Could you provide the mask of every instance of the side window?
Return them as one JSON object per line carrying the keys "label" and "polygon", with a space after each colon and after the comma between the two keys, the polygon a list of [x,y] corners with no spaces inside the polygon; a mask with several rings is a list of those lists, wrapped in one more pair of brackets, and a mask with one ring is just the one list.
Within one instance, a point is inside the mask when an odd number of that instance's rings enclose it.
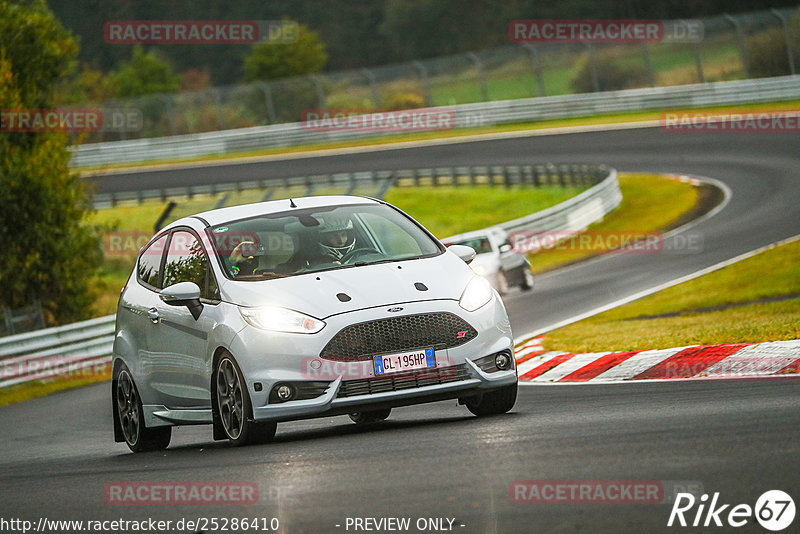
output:
{"label": "side window", "polygon": [[167,238],[166,234],[149,245],[140,255],[137,267],[137,277],[140,282],[153,288],[159,289],[162,287],[159,283],[161,262]]}
{"label": "side window", "polygon": [[162,287],[166,287],[181,282],[193,282],[199,286],[202,298],[213,299],[217,298],[217,284],[209,268],[207,256],[200,241],[191,233],[187,231],[175,231],[172,235],[164,268],[164,277]]}

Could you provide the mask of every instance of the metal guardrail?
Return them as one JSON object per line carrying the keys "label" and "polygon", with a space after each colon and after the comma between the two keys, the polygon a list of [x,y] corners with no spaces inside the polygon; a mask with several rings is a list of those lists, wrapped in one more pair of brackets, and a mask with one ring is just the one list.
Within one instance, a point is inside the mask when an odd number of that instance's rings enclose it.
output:
{"label": "metal guardrail", "polygon": [[[543,164],[539,165],[440,168],[391,171],[386,179],[399,186],[424,185],[462,185],[486,183],[509,186],[524,183],[532,186],[549,185],[593,185],[589,189],[568,200],[541,212],[500,224],[506,230],[576,230],[598,220],[618,205],[622,198],[615,169],[600,165],[570,164]],[[86,370],[106,370],[112,353],[115,327],[115,314],[87,321],[0,338],[0,388],[26,382],[80,373]]]}
{"label": "metal guardrail", "polygon": [[[453,113],[455,128],[588,116],[606,113],[631,112],[662,109],[687,109],[703,107],[800,99],[800,75],[781,77],[593,93],[464,104],[443,108]],[[304,128],[302,123],[289,123],[184,135],[87,144],[73,147],[71,165],[76,167],[147,162],[172,159],[231,154],[243,151],[379,137],[398,134],[396,132],[320,131]]]}
{"label": "metal guardrail", "polygon": [[607,176],[595,186],[570,199],[552,207],[525,217],[506,222],[498,225],[510,234],[521,231],[532,232],[564,231],[569,232],[584,230],[592,223],[601,219],[608,213],[618,206],[622,199],[616,169],[603,167]]}
{"label": "metal guardrail", "polygon": [[438,186],[443,185],[462,186],[486,185],[510,187],[516,185],[523,185],[537,187],[548,185],[575,186],[593,186],[605,173],[595,165],[573,165],[534,164],[524,165],[465,166],[354,172],[220,183],[214,184],[95,194],[93,198],[93,208],[98,209],[111,207],[121,202],[137,202],[157,198],[164,202],[171,198],[191,198],[196,195],[212,195],[258,189],[266,190],[264,198],[270,198],[276,189],[299,187],[305,188],[303,196],[311,196],[317,189],[336,190],[348,195],[357,190],[371,189],[373,197],[383,198],[390,187],[398,186]]}
{"label": "metal guardrail", "polygon": [[90,372],[95,373],[98,369],[108,364],[112,351],[115,326],[115,314],[91,320],[0,338],[0,388],[25,382],[50,378],[66,375],[77,375]]}

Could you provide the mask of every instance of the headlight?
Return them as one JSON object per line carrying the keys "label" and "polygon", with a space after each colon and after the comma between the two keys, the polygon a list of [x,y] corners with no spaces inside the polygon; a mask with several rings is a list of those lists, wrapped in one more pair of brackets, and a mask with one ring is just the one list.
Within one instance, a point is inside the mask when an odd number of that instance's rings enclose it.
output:
{"label": "headlight", "polygon": [[481,277],[474,277],[468,284],[461,297],[459,303],[461,307],[468,311],[474,311],[488,303],[491,300],[493,293],[492,287],[486,279]]}
{"label": "headlight", "polygon": [[313,334],[318,332],[325,326],[324,322],[304,314],[284,308],[272,306],[265,306],[261,307],[239,307],[240,312],[244,319],[251,325],[261,329],[280,332]]}
{"label": "headlight", "polygon": [[485,275],[487,271],[487,269],[485,265],[471,265],[471,267],[474,273],[481,276]]}

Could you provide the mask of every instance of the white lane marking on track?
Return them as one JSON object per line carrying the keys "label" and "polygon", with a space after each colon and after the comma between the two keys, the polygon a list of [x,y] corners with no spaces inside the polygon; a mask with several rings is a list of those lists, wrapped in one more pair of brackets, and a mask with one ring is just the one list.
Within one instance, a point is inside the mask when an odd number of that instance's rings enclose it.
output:
{"label": "white lane marking on track", "polygon": [[696,375],[700,377],[736,377],[773,375],[800,357],[800,340],[792,340],[763,343],[748,346],[710,366]]}
{"label": "white lane marking on track", "polygon": [[619,364],[607,370],[591,380],[592,382],[615,381],[630,379],[639,374],[649,369],[688,347],[679,347],[675,348],[643,351],[630,357]]}
{"label": "white lane marking on track", "polygon": [[575,371],[605,355],[610,354],[610,352],[602,352],[598,353],[589,353],[579,354],[562,363],[547,371],[538,377],[530,381],[545,382],[557,381]]}
{"label": "white lane marking on track", "polygon": [[517,338],[517,344],[528,339],[592,316],[639,299],[662,290],[699,277],[752,257],[764,251],[800,240],[800,234],[758,248],[678,278],[652,287],[599,307],[525,334]]}
{"label": "white lane marking on track", "polygon": [[565,352],[553,351],[534,357],[527,361],[517,366],[519,377],[540,365],[549,361],[559,355],[566,354]]}

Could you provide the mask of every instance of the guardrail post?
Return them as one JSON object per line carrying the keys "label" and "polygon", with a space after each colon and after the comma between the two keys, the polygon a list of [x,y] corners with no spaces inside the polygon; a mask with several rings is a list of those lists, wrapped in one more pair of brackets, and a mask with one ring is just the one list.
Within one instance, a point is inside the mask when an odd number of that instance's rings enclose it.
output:
{"label": "guardrail post", "polygon": [[163,94],[156,94],[155,97],[163,103],[169,123],[171,135],[177,135],[176,128],[174,113],[171,98],[170,98]]}
{"label": "guardrail post", "polygon": [[218,119],[221,129],[227,129],[227,123],[225,119],[224,112],[224,108],[222,103],[222,99],[221,92],[218,88],[214,88],[213,91],[215,101],[217,109]]}
{"label": "guardrail post", "polygon": [[647,73],[649,85],[651,87],[655,87],[655,78],[650,57],[649,50],[647,43],[642,43],[642,50],[643,60]]}
{"label": "guardrail post", "polygon": [[311,74],[306,77],[314,84],[317,94],[319,108],[325,108],[326,104],[326,100],[323,86],[320,79],[315,75]]}
{"label": "guardrail post", "polygon": [[787,53],[787,57],[791,75],[796,75],[796,68],[794,62],[794,57],[791,40],[790,31],[787,18],[776,9],[772,8],[771,11],[772,15],[779,19],[782,25],[786,49]]}
{"label": "guardrail post", "polygon": [[525,50],[529,53],[535,77],[536,77],[538,88],[538,95],[541,97],[546,96],[546,92],[541,63],[539,56],[538,51],[534,45],[530,43],[527,43],[522,45]]}
{"label": "guardrail post", "polygon": [[489,101],[487,84],[485,76],[483,72],[482,63],[479,57],[473,52],[469,52],[471,53],[467,53],[467,57],[475,63],[476,72],[480,87],[481,91],[481,98],[483,102]]}
{"label": "guardrail post", "polygon": [[600,87],[595,55],[594,52],[594,48],[591,43],[584,43],[587,49],[588,59],[590,68],[590,72],[593,90],[593,92],[600,92]]}
{"label": "guardrail post", "polygon": [[469,182],[472,187],[476,186],[476,181],[475,172],[473,166],[469,166],[468,168],[468,172]]}
{"label": "guardrail post", "polygon": [[362,68],[360,72],[365,76],[369,83],[372,96],[374,104],[376,109],[381,109],[380,96],[377,87],[376,78],[374,74],[370,69],[366,68]]}
{"label": "guardrail post", "polygon": [[750,78],[749,69],[749,64],[743,32],[741,23],[734,17],[728,14],[723,14],[724,18],[732,24],[735,30],[737,38],[741,61],[745,78]]}
{"label": "guardrail post", "polygon": [[261,90],[264,96],[265,104],[267,110],[269,123],[273,124],[277,123],[277,119],[274,104],[271,88],[264,82],[256,82],[256,86]]}
{"label": "guardrail post", "polygon": [[426,106],[430,107],[433,106],[433,102],[431,90],[430,82],[427,69],[421,61],[413,61],[412,63],[413,67],[417,69],[419,73],[422,82],[426,100]]}
{"label": "guardrail post", "polygon": [[704,74],[702,62],[700,54],[699,43],[695,42],[692,46],[696,67],[698,79],[698,83],[705,83],[705,79]]}

